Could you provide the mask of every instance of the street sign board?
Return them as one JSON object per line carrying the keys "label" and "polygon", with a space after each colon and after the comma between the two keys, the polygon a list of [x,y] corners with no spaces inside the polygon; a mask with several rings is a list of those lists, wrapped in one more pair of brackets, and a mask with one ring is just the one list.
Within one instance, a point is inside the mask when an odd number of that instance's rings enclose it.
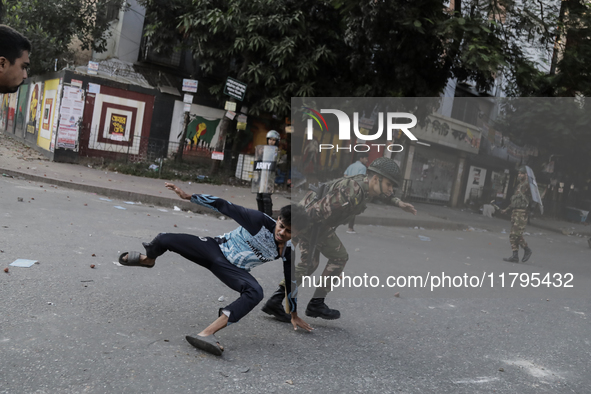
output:
{"label": "street sign board", "polygon": [[239,81],[228,76],[224,89],[224,94],[235,98],[240,101],[243,101],[245,93],[247,86],[244,82]]}
{"label": "street sign board", "polygon": [[197,92],[198,82],[197,80],[187,79],[183,79],[183,82],[182,91],[191,93],[195,93]]}

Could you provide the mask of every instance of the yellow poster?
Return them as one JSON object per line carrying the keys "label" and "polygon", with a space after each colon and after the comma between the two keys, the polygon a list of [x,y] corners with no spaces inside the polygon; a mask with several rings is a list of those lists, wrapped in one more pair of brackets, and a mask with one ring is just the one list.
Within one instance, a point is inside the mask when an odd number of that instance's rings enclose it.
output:
{"label": "yellow poster", "polygon": [[50,150],[51,139],[52,135],[52,131],[57,104],[57,94],[59,86],[59,79],[53,79],[45,82],[43,94],[43,99],[41,109],[39,133],[37,141],[38,146],[46,150]]}

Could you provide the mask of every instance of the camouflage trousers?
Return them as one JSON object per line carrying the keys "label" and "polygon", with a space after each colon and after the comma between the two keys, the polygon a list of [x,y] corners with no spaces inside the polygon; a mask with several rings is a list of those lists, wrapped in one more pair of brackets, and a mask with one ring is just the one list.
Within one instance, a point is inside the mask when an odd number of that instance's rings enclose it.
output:
{"label": "camouflage trousers", "polygon": [[528,245],[523,237],[523,233],[527,224],[528,218],[527,212],[524,210],[513,210],[511,218],[511,223],[512,225],[509,237],[510,244],[511,244],[512,251],[518,251],[520,245],[522,248],[526,248]]}
{"label": "camouflage trousers", "polygon": [[[303,276],[309,276],[313,274],[319,266],[320,254],[326,257],[328,261],[321,275],[329,277],[341,275],[347,262],[349,257],[345,247],[332,229],[320,229],[314,252],[311,253],[311,241],[303,237],[293,239],[293,242],[298,244],[301,255],[301,261],[295,266],[295,275],[298,287],[301,285]],[[326,281],[327,286],[317,287],[312,298],[325,298],[330,291],[330,286],[331,280]],[[284,286],[284,280],[280,284]],[[322,284],[326,283],[323,279]]]}

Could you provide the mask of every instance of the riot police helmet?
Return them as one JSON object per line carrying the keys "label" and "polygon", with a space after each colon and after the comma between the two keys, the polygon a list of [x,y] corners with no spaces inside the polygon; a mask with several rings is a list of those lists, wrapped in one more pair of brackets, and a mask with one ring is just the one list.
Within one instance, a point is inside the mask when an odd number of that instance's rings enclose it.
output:
{"label": "riot police helmet", "polygon": [[399,187],[401,179],[401,171],[398,165],[394,160],[384,157],[380,157],[373,161],[368,168],[368,172],[369,171],[382,176],[388,179],[393,183],[395,187]]}
{"label": "riot police helmet", "polygon": [[269,139],[275,139],[278,141],[280,140],[280,136],[279,132],[278,132],[274,130],[271,130],[267,133],[266,138]]}

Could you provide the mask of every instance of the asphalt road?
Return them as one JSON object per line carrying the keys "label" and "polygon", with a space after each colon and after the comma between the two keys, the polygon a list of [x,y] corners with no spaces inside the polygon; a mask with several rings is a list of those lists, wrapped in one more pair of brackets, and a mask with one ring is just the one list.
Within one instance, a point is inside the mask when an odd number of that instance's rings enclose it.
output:
{"label": "asphalt road", "polygon": [[[123,267],[114,264],[121,251],[142,250],[141,241],[149,241],[160,232],[185,232],[210,237],[234,229],[236,224],[213,213],[207,216],[121,201],[104,201],[101,196],[16,179],[0,178],[0,269],[9,268],[9,273],[0,272],[0,393],[314,393],[390,392],[399,393],[587,393],[591,384],[591,326],[588,320],[591,313],[591,252],[585,239],[536,232],[527,238],[535,254],[527,264],[509,264],[501,260],[510,254],[507,235],[497,231],[457,232],[356,225],[357,235],[338,230],[351,256],[344,274],[352,277],[353,287],[335,289],[326,302],[343,313],[336,322],[307,318],[315,332],[292,331],[291,325],[275,321],[260,311],[260,306],[240,322],[217,333],[226,350],[221,358],[193,349],[183,337],[198,332],[216,318],[218,308],[237,297],[208,271],[172,253],[160,257],[154,269]],[[257,267],[252,272],[269,295],[283,274],[279,261]],[[422,277],[426,288],[413,283],[403,287],[387,287],[386,280],[390,277]],[[29,269],[8,266],[18,258],[39,260]],[[435,277],[444,273],[453,285],[431,289]],[[301,314],[314,289],[304,288],[300,297]],[[475,278],[486,278],[482,285],[471,289],[453,278],[476,282]],[[547,284],[520,286],[535,277],[542,278],[550,272]],[[354,287],[364,275],[376,277],[368,286]],[[572,273],[571,288],[563,286]]]}

